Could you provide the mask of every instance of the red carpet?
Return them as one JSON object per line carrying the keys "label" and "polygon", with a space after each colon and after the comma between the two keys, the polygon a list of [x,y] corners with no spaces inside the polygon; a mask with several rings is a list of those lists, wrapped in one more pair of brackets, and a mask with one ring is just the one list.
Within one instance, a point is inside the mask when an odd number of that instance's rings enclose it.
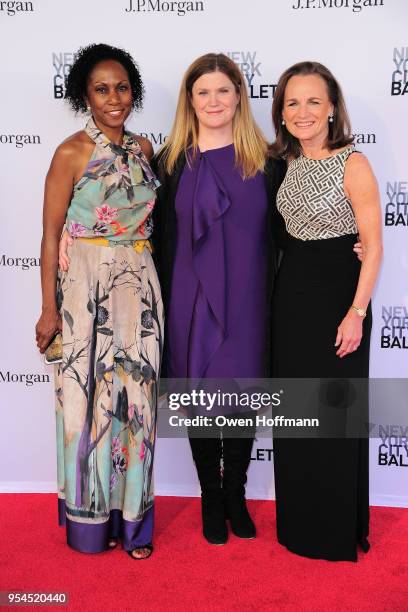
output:
{"label": "red carpet", "polygon": [[0,496],[0,590],[45,591],[66,591],[69,595],[69,602],[65,609],[82,611],[95,610],[162,610],[253,611],[264,610],[318,612],[374,611],[383,612],[408,612],[408,509],[373,507],[370,539],[372,547],[368,555],[361,554],[358,563],[314,561],[293,555],[277,544],[275,537],[275,507],[273,502],[253,501],[249,503],[258,528],[258,538],[252,541],[244,541],[232,536],[224,547],[209,546],[200,535],[199,500],[194,498],[156,498],[155,552],[149,561],[132,561],[121,549],[92,556],[74,552],[66,546],[64,530],[56,525],[56,495],[4,494]]}

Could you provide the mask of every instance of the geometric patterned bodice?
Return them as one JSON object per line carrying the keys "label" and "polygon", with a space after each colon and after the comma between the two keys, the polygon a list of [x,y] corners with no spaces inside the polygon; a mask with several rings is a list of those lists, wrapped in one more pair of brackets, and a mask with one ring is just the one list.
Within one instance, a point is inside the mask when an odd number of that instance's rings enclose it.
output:
{"label": "geometric patterned bodice", "polygon": [[299,240],[313,240],[333,238],[348,234],[356,234],[358,230],[350,200],[346,197],[343,186],[345,165],[350,154],[356,150],[352,145],[342,151],[330,157],[319,160],[309,159],[302,154],[289,163],[287,173],[277,195],[277,208],[284,219],[288,233]]}

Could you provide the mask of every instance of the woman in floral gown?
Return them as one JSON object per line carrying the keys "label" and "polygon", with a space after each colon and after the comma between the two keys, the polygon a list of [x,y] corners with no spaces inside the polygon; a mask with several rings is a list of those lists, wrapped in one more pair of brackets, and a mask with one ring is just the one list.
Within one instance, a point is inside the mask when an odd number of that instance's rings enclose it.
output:
{"label": "woman in floral gown", "polygon": [[[153,514],[152,474],[156,424],[157,387],[162,346],[162,304],[159,285],[150,250],[151,218],[158,182],[149,165],[152,149],[150,142],[124,130],[124,123],[133,108],[141,108],[143,87],[137,67],[128,53],[106,45],[92,45],[80,50],[68,78],[67,98],[74,110],[91,112],[85,129],[71,136],[57,148],[46,179],[41,263],[43,307],[36,329],[37,343],[42,353],[57,330],[63,330],[63,361],[56,369],[56,389],[59,521],[66,524],[68,544],[81,552],[97,552],[116,547],[119,538],[125,550],[135,559],[147,558],[152,552]],[[69,248],[70,266],[57,280],[59,240],[64,222],[71,236],[78,238]]]}

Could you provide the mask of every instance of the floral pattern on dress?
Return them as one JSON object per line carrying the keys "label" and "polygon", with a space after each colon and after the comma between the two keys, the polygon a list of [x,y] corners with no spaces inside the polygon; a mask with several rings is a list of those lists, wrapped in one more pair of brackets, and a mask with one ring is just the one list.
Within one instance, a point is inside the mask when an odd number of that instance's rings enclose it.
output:
{"label": "floral pattern on dress", "polygon": [[[103,237],[115,241],[146,239],[150,237],[152,230],[151,214],[155,203],[155,192],[160,183],[152,171],[135,135],[125,131],[122,146],[112,143],[99,129],[91,117],[84,130],[95,143],[95,149],[83,175],[74,188],[73,196],[67,214],[67,229],[72,237]],[[83,207],[84,199],[88,202],[89,206]],[[102,205],[94,205],[102,200]]]}
{"label": "floral pattern on dress", "polygon": [[[65,456],[65,471],[60,469],[59,491],[65,495],[67,515],[73,520],[78,516],[83,521],[108,517],[112,508],[121,509],[126,520],[141,520],[153,501],[152,478],[155,437],[158,375],[163,344],[163,325],[162,302],[158,282],[150,252],[146,248],[139,256],[132,247],[99,248],[86,243],[75,242],[70,251],[71,264],[68,272],[61,274],[58,290],[60,310],[63,321],[63,362],[56,372],[57,407],[64,419],[59,446]],[[89,278],[89,270],[97,270],[97,276]],[[110,460],[105,460],[107,444]]]}

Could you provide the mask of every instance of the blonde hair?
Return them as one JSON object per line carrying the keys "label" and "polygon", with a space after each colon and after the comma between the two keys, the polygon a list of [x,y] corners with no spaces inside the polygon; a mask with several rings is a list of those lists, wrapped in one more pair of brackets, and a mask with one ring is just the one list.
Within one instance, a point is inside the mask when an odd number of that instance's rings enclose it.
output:
{"label": "blonde hair", "polygon": [[239,97],[239,102],[236,109],[233,121],[233,142],[235,150],[236,163],[242,170],[243,178],[253,177],[259,170],[263,172],[268,145],[261,131],[257,125],[252,115],[248,100],[248,95],[244,77],[235,63],[224,54],[208,53],[195,60],[186,71],[181,85],[175,118],[170,134],[160,151],[166,173],[171,174],[178,158],[183,152],[188,161],[187,150],[192,147],[194,156],[198,149],[198,137],[199,125],[191,101],[192,89],[196,80],[205,74],[219,71],[226,75],[232,82]]}

